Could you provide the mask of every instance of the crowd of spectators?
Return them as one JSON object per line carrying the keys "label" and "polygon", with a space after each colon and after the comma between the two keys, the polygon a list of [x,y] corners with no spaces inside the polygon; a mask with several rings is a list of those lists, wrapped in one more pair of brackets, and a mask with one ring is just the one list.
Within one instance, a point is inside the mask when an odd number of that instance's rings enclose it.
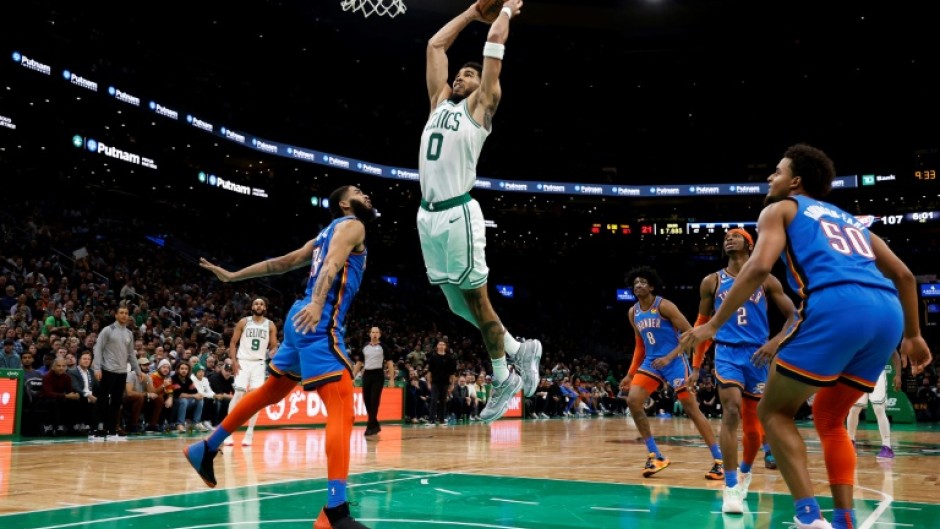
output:
{"label": "crowd of spectators", "polygon": [[[89,371],[100,331],[112,322],[119,302],[128,302],[138,362],[148,375],[143,382],[129,375],[118,433],[206,430],[223,419],[233,392],[228,347],[236,321],[249,313],[251,300],[258,295],[268,298],[268,316],[281,331],[286,310],[301,291],[303,277],[222,285],[196,265],[200,253],[220,255],[228,245],[196,249],[146,237],[139,221],[131,216],[114,219],[103,216],[90,207],[76,209],[55,201],[14,206],[0,216],[0,367],[24,369],[27,403],[24,424],[26,434],[51,435],[84,434],[95,427],[93,410],[98,388]],[[422,280],[419,267],[410,282],[404,274],[396,286],[381,278],[383,270],[369,274],[347,320],[347,344],[357,357],[373,325],[384,329],[383,347],[398,368],[397,383],[405,389],[405,421],[433,424],[476,419],[488,396],[490,364],[476,330],[448,314],[442,293]],[[629,327],[623,319],[627,307],[573,313],[570,304],[542,302],[536,315],[525,298],[501,308],[508,327],[520,337],[539,337],[545,346],[540,389],[526,404],[525,415],[538,418],[626,413],[619,386],[631,359]],[[923,374],[905,378],[905,389],[921,420],[940,420],[937,371],[933,367]],[[713,366],[705,364],[697,391],[705,415],[720,416]],[[683,414],[667,387],[651,396],[646,412]],[[231,263],[240,256],[224,254]],[[493,260],[509,267],[503,257]]]}

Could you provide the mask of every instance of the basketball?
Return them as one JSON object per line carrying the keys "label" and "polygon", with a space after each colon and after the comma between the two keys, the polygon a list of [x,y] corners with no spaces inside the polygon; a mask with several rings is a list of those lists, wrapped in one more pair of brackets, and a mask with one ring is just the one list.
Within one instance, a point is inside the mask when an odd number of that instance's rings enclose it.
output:
{"label": "basketball", "polygon": [[484,20],[490,23],[494,22],[499,16],[505,0],[477,0],[476,7],[482,16]]}

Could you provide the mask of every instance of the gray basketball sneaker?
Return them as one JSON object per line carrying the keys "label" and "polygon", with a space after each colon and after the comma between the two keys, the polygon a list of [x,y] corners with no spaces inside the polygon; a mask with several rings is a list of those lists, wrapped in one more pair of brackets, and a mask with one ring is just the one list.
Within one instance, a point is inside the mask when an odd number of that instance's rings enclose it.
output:
{"label": "gray basketball sneaker", "polygon": [[523,387],[523,379],[517,374],[511,371],[509,377],[500,385],[493,384],[488,402],[479,415],[480,420],[486,423],[492,422],[500,418],[506,413],[513,398]]}
{"label": "gray basketball sneaker", "polygon": [[523,342],[516,354],[512,358],[510,363],[515,366],[522,377],[524,384],[524,395],[529,398],[535,393],[540,381],[539,365],[542,352],[542,345],[539,340],[531,339]]}

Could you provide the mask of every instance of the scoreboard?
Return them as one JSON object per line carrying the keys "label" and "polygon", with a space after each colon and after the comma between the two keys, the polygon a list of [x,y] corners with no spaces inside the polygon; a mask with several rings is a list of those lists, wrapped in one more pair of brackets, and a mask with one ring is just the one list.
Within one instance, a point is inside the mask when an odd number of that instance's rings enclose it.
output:
{"label": "scoreboard", "polygon": [[749,227],[756,227],[757,221],[750,221],[746,222],[729,222],[707,223],[686,223],[686,234],[696,235],[697,234],[722,234],[732,229],[739,228],[743,229]]}
{"label": "scoreboard", "polygon": [[[729,230],[737,228],[748,229],[756,229],[757,221],[725,222],[681,222],[677,221],[655,222],[648,222],[644,221],[631,223],[591,223],[590,233],[595,234],[628,236],[632,235],[651,236],[690,235],[706,235],[723,234]],[[940,221],[940,211],[923,211],[919,212],[902,213],[883,215],[855,215],[855,218],[867,227],[880,223],[887,226],[896,226],[904,224],[933,222]]]}

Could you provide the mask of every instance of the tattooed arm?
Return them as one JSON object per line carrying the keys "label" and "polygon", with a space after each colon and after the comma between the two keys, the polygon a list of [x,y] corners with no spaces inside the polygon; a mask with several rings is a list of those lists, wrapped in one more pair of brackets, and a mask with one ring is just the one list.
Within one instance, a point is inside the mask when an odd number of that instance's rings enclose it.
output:
{"label": "tattooed arm", "polygon": [[204,258],[200,258],[200,266],[214,273],[220,281],[225,282],[239,281],[259,277],[274,275],[280,275],[309,265],[311,261],[314,241],[310,240],[303,247],[281,256],[256,263],[235,272],[231,272],[213,264]]}
{"label": "tattooed arm", "polygon": [[311,302],[294,316],[293,321],[296,330],[302,334],[316,329],[328,294],[337,276],[344,269],[348,257],[352,251],[360,251],[364,249],[365,227],[363,223],[357,220],[343,222],[337,225],[313,289]]}

